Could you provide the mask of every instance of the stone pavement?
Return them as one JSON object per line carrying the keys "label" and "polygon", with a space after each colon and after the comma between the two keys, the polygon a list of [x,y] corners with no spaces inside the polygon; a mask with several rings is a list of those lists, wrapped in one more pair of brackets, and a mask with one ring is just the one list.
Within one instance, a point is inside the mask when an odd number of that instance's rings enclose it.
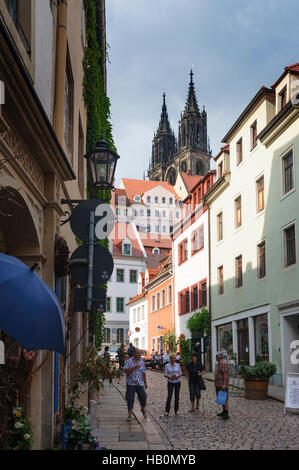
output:
{"label": "stone pavement", "polygon": [[136,396],[135,403],[134,417],[131,423],[125,422],[128,415],[126,402],[124,397],[125,391],[125,382],[123,377],[120,384],[115,383],[114,385],[105,384],[104,389],[99,392],[96,397],[96,403],[91,403],[91,412],[92,432],[99,442],[102,447],[113,450],[159,450],[172,449],[167,441],[165,445],[158,429],[149,416],[145,419],[140,411],[140,406]]}
{"label": "stone pavement", "polygon": [[202,392],[202,396],[200,404],[200,410],[193,413],[189,412],[190,404],[187,378],[183,377],[180,395],[180,405],[179,416],[175,416],[172,408],[169,418],[164,417],[164,410],[167,394],[166,380],[160,372],[148,371],[148,412],[164,434],[165,438],[171,443],[173,449],[182,450],[209,449],[213,450],[228,449],[268,449],[294,449],[299,450],[299,415],[293,413],[283,414],[283,403],[269,398],[263,401],[248,400],[243,397],[230,397],[230,418],[227,422],[216,416],[220,407],[215,402],[216,397],[214,383],[206,379],[207,390]]}

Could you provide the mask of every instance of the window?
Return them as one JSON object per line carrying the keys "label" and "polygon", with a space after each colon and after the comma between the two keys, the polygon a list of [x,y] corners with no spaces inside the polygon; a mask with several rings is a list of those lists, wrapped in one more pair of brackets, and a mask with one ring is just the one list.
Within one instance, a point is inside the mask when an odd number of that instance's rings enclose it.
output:
{"label": "window", "polygon": [[130,283],[137,283],[137,270],[130,270]]}
{"label": "window", "polygon": [[162,227],[162,232],[165,233],[166,233],[166,227],[164,224]]}
{"label": "window", "polygon": [[202,306],[207,306],[207,285],[206,281],[205,281],[201,283],[202,299]]}
{"label": "window", "polygon": [[180,264],[186,260],[188,259],[188,242],[189,241],[185,240],[179,244],[178,247],[178,260],[179,264]]}
{"label": "window", "polygon": [[237,166],[242,162],[243,158],[243,149],[242,138],[240,138],[236,144],[236,164]]}
{"label": "window", "polygon": [[257,143],[257,121],[255,121],[250,127],[250,142],[251,148],[249,149],[253,150],[256,147]]}
{"label": "window", "polygon": [[119,298],[118,296],[117,301],[117,312],[122,313],[124,312],[124,298]]}
{"label": "window", "polygon": [[122,269],[117,269],[117,274],[116,278],[117,282],[124,282],[124,270]]}
{"label": "window", "polygon": [[240,227],[242,224],[242,220],[241,203],[241,196],[240,196],[236,199],[235,200],[235,227],[236,229]]}
{"label": "window", "polygon": [[157,308],[157,310],[160,309],[160,293],[157,293],[156,310]]}
{"label": "window", "polygon": [[162,203],[165,204],[166,202],[166,197],[162,197]]}
{"label": "window", "polygon": [[146,199],[149,204],[151,201],[151,197],[149,196],[148,195]]}
{"label": "window", "polygon": [[243,360],[246,365],[249,365],[249,337],[248,322],[248,318],[237,321],[237,328],[238,350],[238,362],[241,364]]}
{"label": "window", "polygon": [[286,153],[282,158],[283,170],[283,194],[286,194],[291,191],[294,187],[294,170],[293,153],[293,149],[292,149]]}
{"label": "window", "polygon": [[180,293],[179,296],[179,310],[180,314],[184,313],[184,297],[183,293]]}
{"label": "window", "polygon": [[151,232],[151,225],[147,225],[147,231],[148,233]]}
{"label": "window", "polygon": [[199,247],[198,233],[196,230],[194,233],[193,231],[192,238],[192,254],[196,253],[198,251]]}
{"label": "window", "polygon": [[116,215],[120,215],[120,209],[118,208],[116,208]]}
{"label": "window", "polygon": [[152,250],[153,254],[160,254],[160,249],[159,248],[155,248]]}
{"label": "window", "polygon": [[265,277],[266,273],[266,262],[265,245],[265,241],[264,241],[257,246],[258,254],[258,271],[257,269],[258,278],[262,278]]}
{"label": "window", "polygon": [[144,209],[140,209],[140,216],[144,216]]}
{"label": "window", "polygon": [[220,162],[218,166],[218,178],[221,178],[223,175],[223,162]]}
{"label": "window", "polygon": [[147,209],[147,216],[149,217],[151,214],[151,210],[149,209]]}
{"label": "window", "polygon": [[296,253],[295,232],[295,226],[294,224],[284,229],[284,233],[285,255],[285,267],[287,267],[296,263]]}
{"label": "window", "polygon": [[168,287],[168,304],[171,304],[172,302],[172,288],[171,283]]}
{"label": "window", "polygon": [[173,203],[173,198],[169,198],[169,204],[172,205]]}
{"label": "window", "polygon": [[257,202],[257,211],[258,213],[264,210],[264,176],[263,176],[257,180],[256,184]]}
{"label": "window", "polygon": [[126,255],[130,255],[131,253],[131,244],[124,244],[123,247],[123,254]]}
{"label": "window", "polygon": [[287,94],[287,87],[285,86],[281,91],[278,96],[279,101],[278,106],[279,108],[277,109],[281,110],[286,104]]}
{"label": "window", "polygon": [[141,308],[141,320],[144,320],[145,319],[144,310],[144,305],[142,305]]}
{"label": "window", "polygon": [[167,217],[166,216],[166,211],[164,210],[163,209],[162,214],[163,218]]}
{"label": "window", "polygon": [[6,0],[6,4],[10,15],[14,23],[28,54],[31,55],[31,21],[32,17],[31,12],[31,2],[26,1],[14,0]]}
{"label": "window", "polygon": [[155,296],[153,295],[151,299],[151,311],[153,312],[155,309]]}
{"label": "window", "polygon": [[137,203],[140,203],[141,199],[139,195],[135,195],[134,197],[134,201]]}
{"label": "window", "polygon": [[124,343],[124,329],[122,328],[118,328],[117,331],[117,343],[122,343],[120,344]]}
{"label": "window", "polygon": [[159,225],[155,225],[155,232],[158,233],[159,233],[160,229],[159,231]]}
{"label": "window", "polygon": [[140,307],[138,307],[137,310],[137,321],[140,321]]}
{"label": "window", "polygon": [[199,309],[198,308],[198,286],[193,286],[192,289],[191,307],[191,311]]}
{"label": "window", "polygon": [[204,246],[204,227],[202,224],[199,228],[199,250],[201,250]]}
{"label": "window", "polygon": [[222,212],[217,215],[217,240],[219,241],[223,240],[223,217]]}
{"label": "window", "polygon": [[78,140],[78,186],[80,193],[81,197],[84,198],[84,182],[85,178],[84,169],[84,159],[83,157],[85,152],[84,151],[84,137],[82,125],[80,116],[79,115],[79,119]]}
{"label": "window", "polygon": [[242,255],[241,255],[235,258],[235,287],[238,288],[242,286]]}
{"label": "window", "polygon": [[165,305],[165,291],[163,288],[161,295],[161,307],[163,308]]}
{"label": "window", "polygon": [[155,217],[159,217],[159,212],[157,209],[155,212]]}
{"label": "window", "polygon": [[136,323],[136,309],[134,309],[133,312],[133,323]]}
{"label": "window", "polygon": [[111,332],[110,328],[104,328],[104,335],[103,342],[106,343],[110,343],[111,341]]}
{"label": "window", "polygon": [[268,325],[267,314],[263,314],[255,317],[254,319],[255,333],[255,356],[259,355],[263,361],[269,361],[269,356],[268,333]]}
{"label": "window", "polygon": [[218,267],[218,294],[221,295],[224,293],[224,288],[223,271],[223,266],[219,266],[221,267]]}
{"label": "window", "polygon": [[64,132],[65,142],[68,150],[71,156],[71,160],[73,157],[73,123],[74,101],[74,86],[73,75],[72,75],[70,59],[68,50],[67,49],[66,67],[65,86],[64,109]]}
{"label": "window", "polygon": [[217,350],[220,351],[226,351],[227,353],[228,359],[231,359],[233,354],[233,340],[232,327],[232,323],[227,323],[229,324],[222,325],[217,327]]}
{"label": "window", "polygon": [[186,306],[185,313],[189,313],[190,311],[190,296],[189,289],[185,291],[185,304]]}
{"label": "window", "polygon": [[108,297],[106,299],[106,312],[111,312],[111,299],[112,298]]}
{"label": "window", "polygon": [[158,198],[159,197],[155,196],[155,203],[158,203]]}

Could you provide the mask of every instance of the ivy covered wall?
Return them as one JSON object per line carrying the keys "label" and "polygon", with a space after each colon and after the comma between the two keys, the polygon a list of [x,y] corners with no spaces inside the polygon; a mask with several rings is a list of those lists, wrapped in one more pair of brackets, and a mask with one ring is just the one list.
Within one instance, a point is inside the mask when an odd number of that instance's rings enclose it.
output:
{"label": "ivy covered wall", "polygon": [[[105,51],[102,51],[99,42],[98,30],[101,26],[97,24],[99,2],[96,0],[84,0],[86,28],[86,39],[85,56],[83,62],[84,77],[83,84],[83,96],[87,111],[87,128],[86,151],[88,151],[95,147],[96,143],[100,138],[102,130],[104,139],[106,140],[110,149],[116,151],[112,133],[112,126],[110,120],[110,100],[106,94],[103,76],[104,65],[106,60]],[[94,312],[90,314],[89,321],[90,341],[94,343],[97,348],[100,348],[102,344],[105,319],[103,314]],[[93,188],[88,174],[87,179],[87,197],[103,198],[108,202],[110,199],[110,191],[104,191],[104,194]],[[108,249],[108,238],[101,243]]]}

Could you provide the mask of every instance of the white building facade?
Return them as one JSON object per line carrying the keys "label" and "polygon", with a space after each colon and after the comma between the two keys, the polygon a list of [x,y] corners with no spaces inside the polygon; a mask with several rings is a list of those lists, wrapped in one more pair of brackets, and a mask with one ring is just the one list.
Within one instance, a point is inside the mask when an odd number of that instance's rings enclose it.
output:
{"label": "white building facade", "polygon": [[299,144],[299,111],[293,107],[290,99],[292,95],[292,84],[298,75],[299,69],[298,63],[296,68],[291,65],[271,88],[262,87],[237,120],[223,140],[227,144],[216,158],[217,164],[217,181],[204,200],[210,209],[210,243],[212,339],[213,365],[217,350],[226,350],[230,357],[254,366],[257,356],[277,364],[277,374],[271,379],[273,383],[281,385],[287,372],[299,372],[299,366],[290,362],[291,346],[298,337],[299,313],[298,231],[297,226],[299,197],[297,188]]}

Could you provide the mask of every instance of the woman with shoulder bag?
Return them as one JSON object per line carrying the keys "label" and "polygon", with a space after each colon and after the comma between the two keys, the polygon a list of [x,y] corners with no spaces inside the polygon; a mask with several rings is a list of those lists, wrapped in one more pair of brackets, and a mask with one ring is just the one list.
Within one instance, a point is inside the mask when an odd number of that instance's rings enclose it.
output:
{"label": "woman with shoulder bag", "polygon": [[195,396],[196,398],[196,410],[199,410],[199,403],[201,395],[201,390],[205,390],[206,388],[204,381],[201,375],[206,372],[205,368],[199,359],[197,353],[192,353],[192,360],[187,366],[187,376],[189,384],[189,388],[191,407],[189,411],[194,413],[195,409]]}

